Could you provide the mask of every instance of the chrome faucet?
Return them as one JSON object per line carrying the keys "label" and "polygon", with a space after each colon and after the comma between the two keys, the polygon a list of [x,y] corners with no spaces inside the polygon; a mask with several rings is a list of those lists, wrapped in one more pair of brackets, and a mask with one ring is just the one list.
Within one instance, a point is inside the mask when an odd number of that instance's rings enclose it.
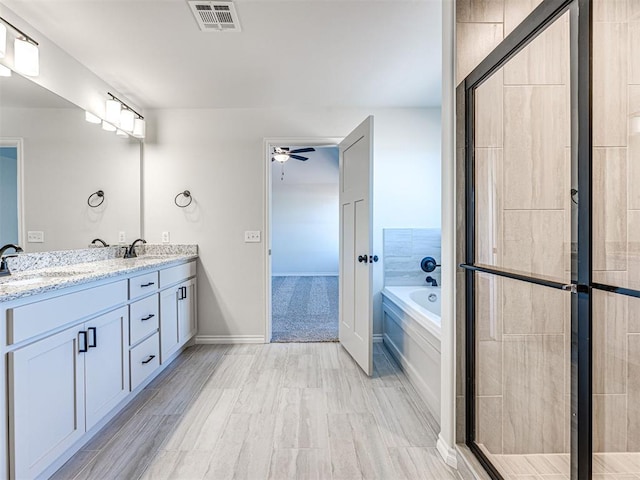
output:
{"label": "chrome faucet", "polygon": [[103,240],[99,238],[96,238],[90,242],[92,243],[90,244],[95,245],[97,241],[98,242],[102,244],[103,247],[108,247],[109,245]]}
{"label": "chrome faucet", "polygon": [[427,276],[425,280],[427,284],[429,284],[434,287],[437,287],[438,285],[437,280],[434,278],[430,276]]}
{"label": "chrome faucet", "polygon": [[[6,276],[11,274],[8,264],[6,260],[8,258],[15,257],[19,253],[24,251],[20,246],[12,244],[8,244],[0,247],[0,276]],[[16,253],[11,255],[5,255],[4,252],[9,249],[13,249]]]}
{"label": "chrome faucet", "polygon": [[146,244],[147,243],[144,239],[140,238],[136,240],[125,250],[124,258],[136,258],[137,256],[135,249],[135,248],[139,242]]}

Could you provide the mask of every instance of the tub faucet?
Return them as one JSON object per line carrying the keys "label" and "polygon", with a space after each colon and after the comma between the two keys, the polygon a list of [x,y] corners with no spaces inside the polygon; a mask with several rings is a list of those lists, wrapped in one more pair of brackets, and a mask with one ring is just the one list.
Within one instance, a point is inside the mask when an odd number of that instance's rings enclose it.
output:
{"label": "tub faucet", "polygon": [[436,287],[438,286],[437,281],[436,279],[430,276],[427,276],[425,280],[426,282],[427,283],[434,287]]}
{"label": "tub faucet", "polygon": [[[8,258],[15,257],[19,253],[24,251],[20,246],[12,244],[8,244],[0,247],[0,276],[6,276],[11,274],[8,264],[6,260]],[[11,255],[5,255],[4,252],[9,249],[13,249],[16,253]]]}
{"label": "tub faucet", "polygon": [[135,249],[138,243],[147,243],[145,239],[140,238],[136,240],[125,250],[124,258],[136,258],[137,256]]}

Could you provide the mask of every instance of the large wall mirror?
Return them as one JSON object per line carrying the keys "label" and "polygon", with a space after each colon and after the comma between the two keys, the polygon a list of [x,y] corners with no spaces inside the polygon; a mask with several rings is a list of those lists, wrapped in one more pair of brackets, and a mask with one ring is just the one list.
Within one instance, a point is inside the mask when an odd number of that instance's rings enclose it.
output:
{"label": "large wall mirror", "polygon": [[[34,252],[86,248],[94,238],[100,238],[111,244],[117,244],[122,231],[129,242],[140,236],[140,142],[134,138],[117,136],[101,129],[100,125],[87,123],[82,109],[24,77],[15,74],[10,77],[0,77],[0,244],[19,243],[26,252]],[[88,201],[90,196],[97,191],[105,192],[103,197],[95,195]]]}

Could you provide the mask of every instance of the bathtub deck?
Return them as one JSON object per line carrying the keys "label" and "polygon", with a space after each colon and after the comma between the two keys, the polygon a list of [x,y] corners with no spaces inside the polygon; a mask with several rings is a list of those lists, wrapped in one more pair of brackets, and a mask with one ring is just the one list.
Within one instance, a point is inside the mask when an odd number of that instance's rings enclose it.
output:
{"label": "bathtub deck", "polygon": [[405,376],[380,344],[374,345],[374,377],[366,377],[338,343],[310,344],[222,345],[199,345],[188,349],[156,379],[119,415],[52,477],[58,480],[99,478],[154,479],[285,479],[289,478],[344,479],[372,478],[460,480],[457,472],[445,465],[437,451],[433,419]]}

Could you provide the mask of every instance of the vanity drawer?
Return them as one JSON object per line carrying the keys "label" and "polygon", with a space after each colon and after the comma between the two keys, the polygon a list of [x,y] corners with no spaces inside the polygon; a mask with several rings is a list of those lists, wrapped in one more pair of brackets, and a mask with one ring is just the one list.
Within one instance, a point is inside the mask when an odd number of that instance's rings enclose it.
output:
{"label": "vanity drawer", "polygon": [[137,301],[130,305],[129,326],[129,339],[130,345],[134,345],[152,332],[157,330],[159,326],[159,304],[158,293]]}
{"label": "vanity drawer", "polygon": [[157,333],[130,350],[130,390],[132,391],[151,375],[152,375],[159,366],[159,334]]}
{"label": "vanity drawer", "polygon": [[66,324],[74,322],[126,302],[126,294],[127,280],[123,280],[40,301],[7,310],[7,344],[14,344],[58,328]]}
{"label": "vanity drawer", "polygon": [[137,298],[142,295],[154,292],[158,289],[158,274],[157,270],[152,272],[137,276],[129,279],[129,299]]}
{"label": "vanity drawer", "polygon": [[163,289],[166,286],[180,282],[196,275],[196,261],[190,261],[190,262],[165,269],[160,271],[160,284]]}

